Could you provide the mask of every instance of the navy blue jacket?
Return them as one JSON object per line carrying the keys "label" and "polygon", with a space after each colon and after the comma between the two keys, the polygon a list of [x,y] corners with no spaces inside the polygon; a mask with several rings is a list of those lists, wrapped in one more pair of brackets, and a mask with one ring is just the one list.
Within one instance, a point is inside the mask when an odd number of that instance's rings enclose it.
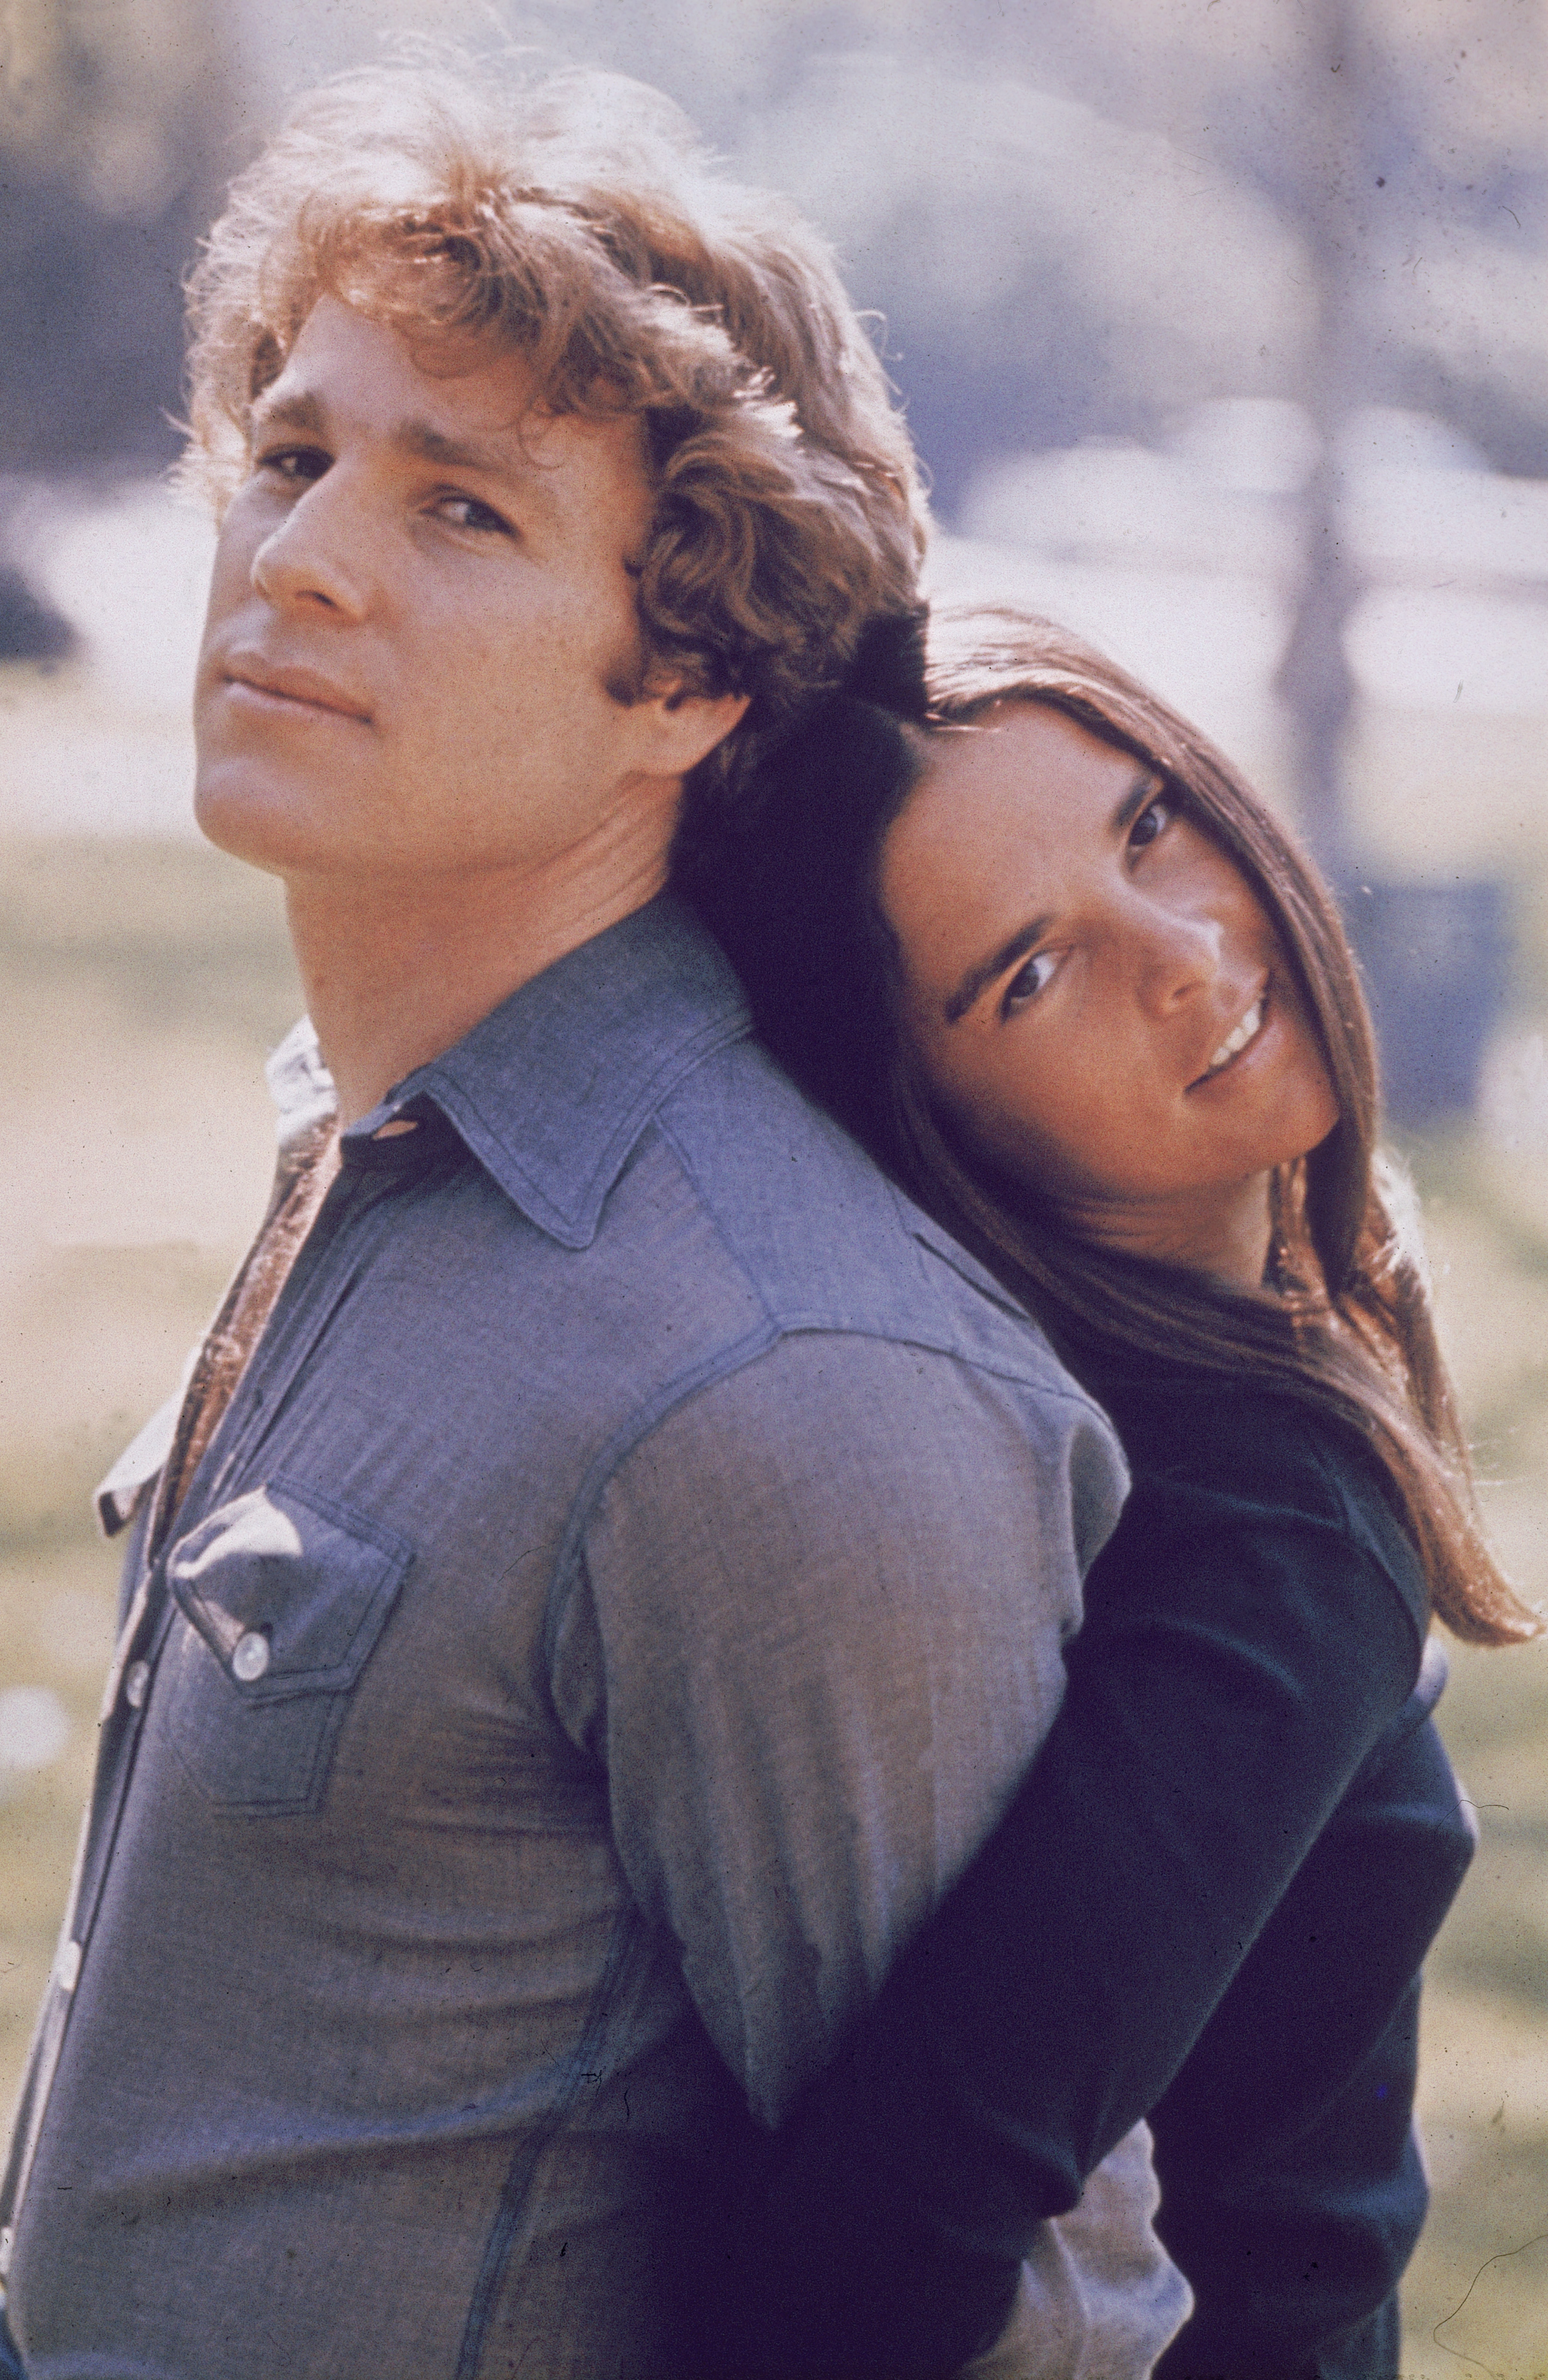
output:
{"label": "navy blue jacket", "polygon": [[1429,1714],[1445,1676],[1416,1558],[1360,1444],[1294,1401],[1156,1375],[1090,1380],[1117,1421],[1135,1478],[1119,1529],[1092,1570],[1064,1705],[1028,1780],[994,1838],[898,1966],[837,2065],[805,2093],[746,2195],[724,2270],[737,2269],[731,2368],[804,2380],[915,2380],[949,2372],[996,2336],[1034,2225],[1075,2204],[1084,2177],[1141,2115],[1151,2116],[1164,2196],[1159,2229],[1196,2290],[1196,2313],[1158,2368],[1163,2380],[1373,2380],[1396,2369],[1395,2289],[1423,2220],[1427,2194],[1411,2131],[1419,1966],[1470,1859],[1473,1835]]}

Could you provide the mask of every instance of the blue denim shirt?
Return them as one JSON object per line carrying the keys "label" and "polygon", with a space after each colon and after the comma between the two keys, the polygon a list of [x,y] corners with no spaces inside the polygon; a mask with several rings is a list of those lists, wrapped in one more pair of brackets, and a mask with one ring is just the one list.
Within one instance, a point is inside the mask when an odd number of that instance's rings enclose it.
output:
{"label": "blue denim shirt", "polygon": [[[343,1164],[163,1548],[148,1561],[139,1484],[163,1460],[170,1424],[148,1434],[106,1486],[111,1516],[140,1506],[80,1864],[18,2123],[6,2190],[10,2318],[32,2380],[412,2380],[519,2371],[529,2380],[671,2372],[659,2271],[682,2196],[728,2134],[727,2069],[759,2119],[773,2120],[997,1818],[1058,1706],[1082,1571],[1114,1524],[1124,1479],[1110,1427],[995,1286],[798,1097],[750,1038],[739,990],[712,942],[665,896],[552,966],[343,1135]],[[1141,2297],[1156,2283],[1147,2166],[1131,2158],[1107,2227]],[[293,1118],[315,1117],[331,1097],[312,1043],[292,1038],[275,1076]],[[1181,2317],[1175,2298],[1137,2373]]]}

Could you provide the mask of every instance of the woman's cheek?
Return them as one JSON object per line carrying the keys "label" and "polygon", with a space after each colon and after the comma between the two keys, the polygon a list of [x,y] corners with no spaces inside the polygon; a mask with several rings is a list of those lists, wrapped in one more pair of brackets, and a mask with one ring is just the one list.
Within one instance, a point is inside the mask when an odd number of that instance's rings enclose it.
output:
{"label": "woman's cheek", "polygon": [[1013,1179],[1037,1191],[1054,1195],[1086,1187],[1089,1177],[1084,1153],[1072,1135],[1058,1128],[1059,1121],[1024,1093],[1008,1098],[1001,1089],[997,1097],[983,1099],[961,1116],[961,1128],[966,1140]]}

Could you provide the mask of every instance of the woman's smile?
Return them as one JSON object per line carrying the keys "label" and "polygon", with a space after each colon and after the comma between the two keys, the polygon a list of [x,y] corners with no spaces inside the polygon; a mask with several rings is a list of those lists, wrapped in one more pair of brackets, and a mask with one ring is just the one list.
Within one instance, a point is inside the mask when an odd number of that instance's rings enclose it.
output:
{"label": "woman's smile", "polygon": [[[1266,985],[1242,1018],[1212,1056],[1203,1075],[1199,1079],[1199,1083],[1207,1082],[1240,1055],[1258,1037],[1264,1025],[1268,996]],[[1198,1083],[1190,1087],[1198,1088]]]}
{"label": "woman's smile", "polygon": [[1264,907],[1237,865],[1191,817],[1185,800],[1155,768],[1046,704],[1006,701],[975,726],[934,737],[923,779],[883,841],[879,880],[882,904],[904,955],[905,1020],[934,1096],[966,1141],[1052,1198],[1092,1236],[1113,1245],[1242,1279],[1260,1279],[1267,1246],[1269,1172],[1323,1140],[1338,1118],[1317,1035]]}

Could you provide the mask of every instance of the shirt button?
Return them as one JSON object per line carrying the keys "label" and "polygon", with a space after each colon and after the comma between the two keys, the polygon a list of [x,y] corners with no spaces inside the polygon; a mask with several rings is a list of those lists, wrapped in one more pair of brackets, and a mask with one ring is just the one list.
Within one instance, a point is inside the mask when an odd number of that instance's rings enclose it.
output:
{"label": "shirt button", "polygon": [[252,1683],[262,1678],[270,1665],[271,1649],[268,1638],[257,1631],[248,1631],[238,1640],[232,1656],[232,1672],[238,1681],[245,1683]]}
{"label": "shirt button", "polygon": [[151,1675],[150,1665],[146,1660],[140,1659],[131,1663],[125,1673],[123,1688],[125,1700],[130,1708],[139,1710],[145,1702]]}
{"label": "shirt button", "polygon": [[54,1974],[59,1986],[67,1993],[73,1992],[79,1977],[82,1954],[80,1942],[70,1938],[61,1945],[54,1962]]}

